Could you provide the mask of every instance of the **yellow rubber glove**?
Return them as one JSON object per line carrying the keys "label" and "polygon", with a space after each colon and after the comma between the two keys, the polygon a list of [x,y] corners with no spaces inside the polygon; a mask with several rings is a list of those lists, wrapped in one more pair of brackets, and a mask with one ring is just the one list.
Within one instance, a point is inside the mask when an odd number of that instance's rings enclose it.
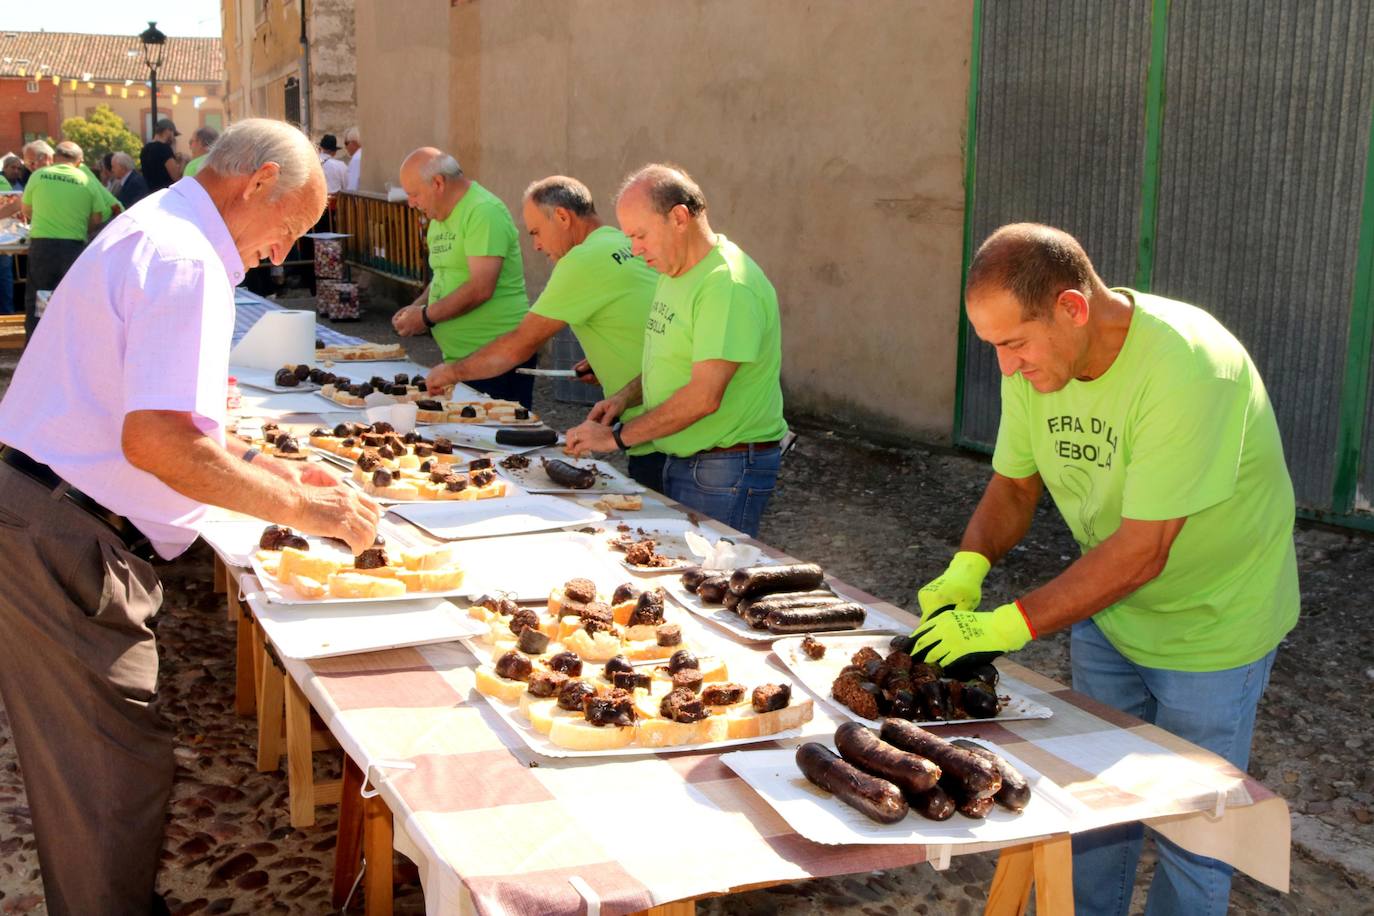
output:
{"label": "yellow rubber glove", "polygon": [[955,611],[974,611],[981,601],[981,585],[990,568],[990,561],[981,554],[970,551],[960,551],[955,554],[947,568],[942,574],[920,589],[918,599],[922,612],[921,625],[930,620],[933,613],[952,606]]}
{"label": "yellow rubber glove", "polygon": [[1018,650],[1037,636],[1027,616],[1018,601],[987,611],[946,611],[921,624],[913,634],[915,642],[910,654],[926,662],[948,667],[969,656],[993,657],[1001,653]]}

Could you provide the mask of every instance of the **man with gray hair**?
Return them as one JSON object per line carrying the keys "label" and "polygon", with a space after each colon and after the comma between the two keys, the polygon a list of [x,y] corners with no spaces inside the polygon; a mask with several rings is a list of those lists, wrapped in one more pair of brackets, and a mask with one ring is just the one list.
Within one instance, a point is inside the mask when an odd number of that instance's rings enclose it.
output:
{"label": "man with gray hair", "polygon": [[[429,220],[428,243],[432,281],[411,304],[399,310],[391,322],[400,336],[419,335],[429,329],[447,361],[464,358],[519,325],[528,310],[518,232],[507,206],[486,188],[466,177],[455,158],[434,147],[426,147],[413,151],[402,163],[399,176],[411,207],[422,211]],[[491,377],[469,380],[470,385],[494,399],[515,401],[530,408],[534,383],[531,376],[518,374],[512,369]],[[538,363],[534,354],[521,367],[533,367]]]}
{"label": "man with gray hair", "polygon": [[[573,177],[552,176],[530,184],[523,197],[523,220],[534,247],[555,263],[546,287],[517,327],[463,359],[436,367],[427,378],[427,387],[437,391],[456,382],[499,375],[525,362],[561,329],[570,326],[588,356],[579,366],[582,380],[603,385],[607,391],[618,391],[640,373],[645,325],[658,275],[631,252],[630,242],[620,230],[602,223],[588,187]],[[664,456],[646,444],[630,450],[629,467],[632,478],[645,485],[660,490]],[[626,420],[642,411],[630,408]]]}
{"label": "man with gray hair", "polygon": [[362,146],[359,128],[355,126],[349,128],[344,135],[344,145],[350,156],[348,164],[345,190],[356,191],[359,186],[362,163]]}
{"label": "man with gray hair", "polygon": [[[787,432],[780,381],[781,351],[780,313],[776,293],[759,266],[734,243],[710,228],[703,192],[682,168],[654,163],[631,174],[623,184],[616,206],[618,222],[632,243],[632,252],[661,274],[646,327],[641,375],[591,409],[587,421],[567,432],[567,447],[575,454],[624,450],[646,443],[666,454],[662,492],[753,537],[775,486],[781,456],[780,443]],[[645,412],[626,421],[627,410],[641,404]]]}
{"label": "man with gray hair", "polygon": [[212,127],[202,126],[192,133],[188,145],[192,158],[187,163],[183,170],[183,177],[191,177],[198,173],[202,167],[205,159],[219,137],[219,131]]}
{"label": "man with gray hair", "polygon": [[100,207],[101,225],[106,224],[123,209],[119,201],[104,185],[97,176],[84,161],[84,150],[73,141],[63,141],[58,144],[55,151],[56,161],[73,164],[86,175],[100,198]]}
{"label": "man with gray hair", "polygon": [[280,265],[296,239],[317,219],[325,204],[324,179],[308,139],[287,123],[249,118],[226,130],[197,177],[150,196],[94,239],[58,288],[0,406],[0,580],[24,585],[0,590],[0,693],[11,721],[34,824],[48,909],[50,914],[140,914],[159,911],[154,889],[174,768],[171,731],[156,713],[157,651],[149,621],[160,608],[162,593],[153,559],[176,557],[194,541],[207,506],[214,505],[348,543],[355,554],[373,545],[379,508],[319,465],[280,461],[225,435],[228,356],[234,323],[233,287],[263,258]]}
{"label": "man with gray hair", "polygon": [[59,144],[61,151],[57,153],[44,141],[34,141],[24,147],[24,155],[33,172],[23,194],[23,216],[30,224],[30,242],[25,299],[25,327],[30,340],[38,323],[36,310],[38,290],[55,290],[83,250],[88,236],[101,224],[103,203],[97,181],[83,173],[75,164],[80,161],[80,148],[73,144]]}
{"label": "man with gray hair", "polygon": [[136,167],[132,155],[119,151],[112,156],[112,171],[116,180],[120,182],[116,196],[125,211],[150,194],[146,181],[142,174]]}

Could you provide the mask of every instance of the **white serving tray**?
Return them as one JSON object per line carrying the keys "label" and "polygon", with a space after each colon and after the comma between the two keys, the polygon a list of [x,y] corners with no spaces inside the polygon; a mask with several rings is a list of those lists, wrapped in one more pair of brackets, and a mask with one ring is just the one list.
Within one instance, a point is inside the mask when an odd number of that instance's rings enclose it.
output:
{"label": "white serving tray", "polygon": [[380,602],[361,602],[324,609],[272,603],[257,577],[244,576],[241,585],[257,619],[278,652],[289,658],[304,659],[322,658],[404,647],[454,641],[473,636],[474,626],[482,625],[444,599],[426,598]]}
{"label": "white serving tray", "polygon": [[[654,575],[669,573],[681,574],[684,570],[698,565],[699,560],[690,550],[684,538],[684,533],[690,530],[714,545],[723,535],[711,528],[684,518],[627,518],[608,523],[601,537],[611,554],[627,569],[639,574]],[[673,565],[664,567],[649,567],[635,566],[626,562],[624,551],[611,546],[610,542],[626,533],[636,541],[648,537],[657,541],[656,551],[662,555],[677,561]],[[619,531],[620,525],[628,526],[628,532]],[[772,562],[766,558],[760,558],[761,563]]]}
{"label": "white serving tray", "polygon": [[[501,473],[520,484],[527,492],[536,493],[569,495],[630,494],[645,493],[646,489],[606,462],[587,459],[572,459],[555,448],[542,448],[538,450],[524,453],[530,460],[530,467],[523,469],[514,469],[500,466]],[[592,487],[585,489],[574,489],[558,485],[549,478],[542,465],[541,458],[562,460],[580,467],[592,466],[598,477]]]}
{"label": "white serving tray", "polygon": [[434,501],[399,503],[392,505],[388,512],[410,522],[438,539],[451,540],[525,534],[601,522],[606,518],[604,513],[555,496],[517,493],[503,498],[471,501]]}
{"label": "white serving tray", "polygon": [[218,520],[201,522],[198,529],[201,536],[218,553],[223,557],[228,565],[242,567],[249,567],[256,552],[263,530],[271,523],[259,520],[236,521]]}
{"label": "white serving tray", "polygon": [[[267,600],[275,604],[318,607],[322,606],[388,603],[457,596],[470,596],[480,594],[470,587],[471,569],[463,552],[458,550],[456,559],[465,571],[463,584],[454,589],[435,592],[409,592],[389,598],[339,598],[331,597],[312,599],[301,596],[295,589],[280,583],[275,576],[268,574],[255,554],[249,558],[251,567],[259,582]],[[332,556],[347,557],[343,551],[323,543],[321,539],[311,536],[306,536],[312,552]],[[399,550],[403,545],[388,543],[387,550]]]}
{"label": "white serving tray", "polygon": [[[428,437],[443,436],[449,439],[457,446],[484,452],[494,452],[504,454],[534,452],[555,446],[519,446],[496,443],[497,428],[473,424],[442,423],[424,425],[424,434]],[[562,442],[562,437],[560,433],[558,442]]]}
{"label": "white serving tray", "polygon": [[[672,599],[692,613],[724,628],[743,640],[756,643],[771,642],[801,634],[780,634],[754,628],[732,610],[723,606],[707,604],[683,585],[680,576],[662,578],[659,582]],[[863,625],[855,630],[839,631],[844,634],[882,632],[906,632],[905,628],[891,617],[876,610],[866,603],[859,601],[866,609],[867,614]],[[837,590],[840,597],[850,599]]]}
{"label": "white serving tray", "polygon": [[[895,824],[886,825],[875,822],[806,780],[795,761],[796,749],[769,749],[723,754],[720,759],[752,788],[803,838],[826,845],[871,844],[960,845],[974,843],[1006,843],[1068,832],[1073,816],[1080,807],[1060,788],[1019,759],[991,743],[979,739],[978,743],[1001,755],[1027,778],[1032,790],[1031,800],[1019,814],[996,805],[985,819],[971,819],[956,812],[948,821],[931,821],[914,812]],[[831,742],[822,742],[833,751]]]}
{"label": "white serving tray", "polygon": [[[704,751],[798,738],[820,738],[828,741],[840,723],[829,710],[798,685],[793,683],[794,699],[812,700],[813,718],[799,727],[769,735],[752,738],[728,739],[724,741],[663,747],[629,747],[587,751],[568,749],[555,744],[547,736],[540,733],[520,714],[516,706],[473,690],[474,694],[483,698],[533,752],[541,756],[554,758],[609,757],[642,756],[663,753]],[[750,688],[767,683],[780,683],[786,680],[774,666],[756,659],[726,654],[730,680]]]}
{"label": "white serving tray", "polygon": [[282,386],[275,383],[275,372],[257,368],[234,366],[230,365],[229,374],[235,377],[239,385],[275,393],[307,393],[320,390],[320,386],[312,382],[305,381],[291,387]]}
{"label": "white serving tray", "polygon": [[[888,644],[891,636],[840,633],[836,634],[817,634],[812,638],[826,646],[826,653],[821,659],[813,660],[803,654],[800,647],[803,637],[790,635],[773,643],[773,652],[789,671],[811,691],[848,718],[876,727],[882,722],[860,716],[831,697],[831,685],[841,669],[848,665],[854,653],[865,647],[873,648],[885,657],[891,650]],[[968,719],[945,721],[918,721],[913,723],[927,728],[953,724],[965,725],[978,723],[1050,718],[1053,714],[1051,709],[1030,699],[1021,691],[1019,682],[1003,676],[995,689],[999,697],[1006,697],[1002,712],[993,719]]]}
{"label": "white serving tray", "polygon": [[344,477],[345,483],[361,493],[366,495],[380,505],[388,506],[407,505],[426,505],[440,503],[447,504],[473,502],[503,502],[524,493],[522,489],[508,479],[502,478],[498,471],[498,478],[503,480],[507,488],[506,495],[479,500],[437,500],[421,498],[406,500],[387,497],[375,496],[366,492],[365,488],[354,479],[351,470]]}

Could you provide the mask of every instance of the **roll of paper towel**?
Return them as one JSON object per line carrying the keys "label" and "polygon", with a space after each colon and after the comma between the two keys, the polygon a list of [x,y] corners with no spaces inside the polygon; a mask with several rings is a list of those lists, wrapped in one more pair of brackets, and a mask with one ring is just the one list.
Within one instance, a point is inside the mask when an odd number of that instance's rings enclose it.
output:
{"label": "roll of paper towel", "polygon": [[316,312],[299,310],[273,310],[265,313],[248,331],[230,355],[230,364],[237,366],[274,370],[289,364],[314,364]]}

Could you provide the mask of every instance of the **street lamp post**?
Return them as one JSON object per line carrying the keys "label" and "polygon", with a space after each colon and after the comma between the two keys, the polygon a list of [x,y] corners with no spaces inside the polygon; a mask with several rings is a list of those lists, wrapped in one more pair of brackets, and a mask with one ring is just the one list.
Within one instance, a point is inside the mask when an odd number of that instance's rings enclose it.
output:
{"label": "street lamp post", "polygon": [[142,32],[139,36],[143,46],[144,60],[150,71],[151,77],[151,130],[155,131],[158,118],[157,85],[157,72],[163,61],[163,52],[166,39],[166,35],[157,29],[154,21],[149,21],[149,28]]}

